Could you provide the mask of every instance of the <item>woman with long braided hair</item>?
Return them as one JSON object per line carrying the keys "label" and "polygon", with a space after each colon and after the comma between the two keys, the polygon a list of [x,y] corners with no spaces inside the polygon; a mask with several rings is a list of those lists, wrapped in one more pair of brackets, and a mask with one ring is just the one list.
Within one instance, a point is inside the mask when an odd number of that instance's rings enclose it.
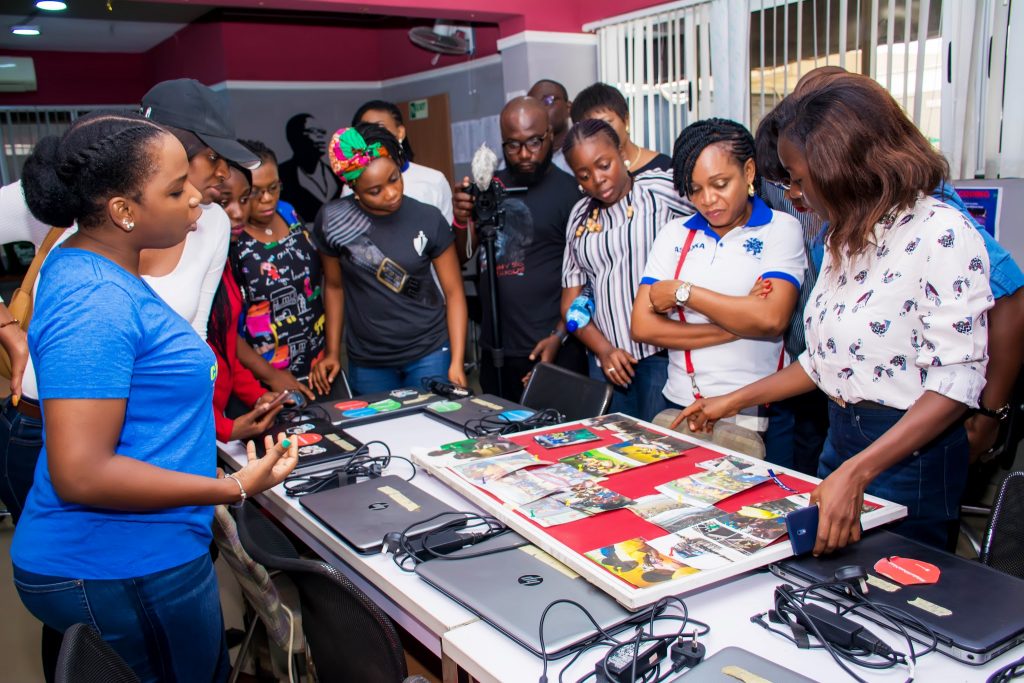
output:
{"label": "woman with long braided hair", "polygon": [[[755,193],[754,141],[748,130],[740,124],[726,119],[706,119],[690,125],[679,135],[673,151],[674,188],[691,201],[699,213],[687,219],[673,221],[662,229],[651,251],[632,311],[633,338],[668,348],[670,364],[664,395],[676,406],[687,406],[704,394],[713,395],[744,386],[778,370],[785,362],[781,339],[795,306],[806,265],[800,225],[792,216],[771,210]],[[738,417],[737,423],[763,433],[769,461],[791,465],[791,416],[774,415],[770,408],[759,406]]]}
{"label": "woman with long braided hair", "polygon": [[11,547],[14,580],[23,604],[39,619],[58,632],[82,621],[96,628],[143,681],[223,681],[228,668],[217,582],[209,552],[213,505],[236,502],[280,483],[298,462],[297,444],[266,442],[266,456],[257,460],[255,443],[248,443],[249,464],[228,477],[217,478],[212,396],[217,365],[208,344],[140,277],[140,251],[169,248],[182,242],[200,217],[201,192],[188,181],[189,165],[184,146],[161,126],[134,114],[95,114],[78,119],[61,138],[43,137],[24,166],[23,183],[27,204],[37,219],[62,228],[77,222],[78,231],[49,255],[42,270],[28,342],[36,367],[46,436],[33,483]]}
{"label": "woman with long braided hair", "polygon": [[564,156],[586,196],[578,202],[571,213],[567,229],[562,281],[562,310],[563,314],[588,283],[593,291],[595,310],[592,323],[578,329],[575,334],[588,349],[590,376],[596,379],[605,379],[616,386],[610,410],[649,420],[667,406],[662,391],[667,378],[668,353],[657,346],[635,341],[630,334],[630,314],[647,256],[661,227],[677,216],[693,212],[672,189],[671,176],[663,171],[652,170],[634,178],[625,163],[619,137],[609,124],[596,118],[578,122],[570,131],[563,146]]}

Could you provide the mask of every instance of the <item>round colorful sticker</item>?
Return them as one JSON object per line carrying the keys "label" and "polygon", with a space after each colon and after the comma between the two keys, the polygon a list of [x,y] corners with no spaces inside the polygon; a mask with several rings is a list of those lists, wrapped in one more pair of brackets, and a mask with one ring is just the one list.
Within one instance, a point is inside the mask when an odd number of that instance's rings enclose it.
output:
{"label": "round colorful sticker", "polygon": [[364,408],[368,405],[366,401],[352,400],[335,404],[335,408],[341,411],[355,410],[356,409]]}
{"label": "round colorful sticker", "polygon": [[428,407],[435,412],[442,413],[452,412],[460,410],[463,407],[458,403],[450,401],[441,401],[429,405]]}
{"label": "round colorful sticker", "polygon": [[343,417],[354,418],[365,417],[379,414],[376,409],[369,407],[361,407],[361,408],[346,410],[342,412]]}
{"label": "round colorful sticker", "polygon": [[296,436],[296,440],[300,447],[308,446],[317,443],[322,440],[323,437],[319,434],[313,433],[303,433]]}

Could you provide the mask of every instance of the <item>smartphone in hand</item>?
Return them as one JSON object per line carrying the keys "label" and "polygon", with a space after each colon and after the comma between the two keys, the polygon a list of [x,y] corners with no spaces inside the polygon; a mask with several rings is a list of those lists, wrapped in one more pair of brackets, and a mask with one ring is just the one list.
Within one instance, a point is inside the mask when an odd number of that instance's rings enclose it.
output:
{"label": "smartphone in hand", "polygon": [[786,525],[790,541],[794,554],[798,556],[811,552],[815,546],[819,519],[819,509],[817,505],[812,505],[791,512],[786,515]]}

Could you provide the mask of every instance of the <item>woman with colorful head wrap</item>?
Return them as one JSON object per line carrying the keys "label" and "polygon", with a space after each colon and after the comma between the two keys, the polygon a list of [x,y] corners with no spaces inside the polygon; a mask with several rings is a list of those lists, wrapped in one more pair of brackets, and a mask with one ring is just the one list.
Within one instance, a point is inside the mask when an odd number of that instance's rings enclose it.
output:
{"label": "woman with colorful head wrap", "polygon": [[452,230],[438,209],[403,195],[401,145],[391,133],[378,125],[362,124],[339,130],[332,136],[328,150],[332,171],[354,191],[352,195],[326,204],[315,220],[313,239],[321,253],[325,280],[326,336],[325,358],[314,367],[310,380],[317,391],[328,392],[340,368],[340,352],[343,329],[349,364],[349,381],[355,394],[382,392],[406,386],[419,387],[423,378],[439,376],[461,385],[467,384],[463,367],[467,320],[466,304]]}

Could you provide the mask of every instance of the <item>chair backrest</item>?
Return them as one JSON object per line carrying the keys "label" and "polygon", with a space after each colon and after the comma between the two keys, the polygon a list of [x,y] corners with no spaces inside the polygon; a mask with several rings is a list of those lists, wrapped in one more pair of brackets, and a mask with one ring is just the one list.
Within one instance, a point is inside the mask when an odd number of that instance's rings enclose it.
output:
{"label": "chair backrest", "polygon": [[299,592],[304,632],[315,669],[320,680],[331,681],[379,681],[383,683],[399,683],[407,676],[403,647],[394,626],[386,614],[343,574],[325,562],[301,559],[285,535],[251,503],[247,503],[238,511],[237,520],[240,541],[247,552],[268,569],[282,571],[292,580]]}
{"label": "chair backrest", "polygon": [[1016,458],[1018,448],[1024,437],[1024,370],[1018,374],[1009,400],[1010,412],[1005,421],[1000,425],[999,432],[996,442],[990,451],[981,455],[981,459],[986,462],[997,461],[1003,469],[1009,470]]}
{"label": "chair backrest", "polygon": [[275,584],[264,566],[253,559],[243,547],[238,537],[237,525],[225,505],[215,506],[213,532],[214,540],[221,552],[221,556],[232,571],[238,582],[246,599],[256,612],[271,638],[280,649],[287,652],[290,645],[292,654],[304,651],[304,643],[300,626],[292,635],[292,624],[288,616],[281,607],[281,597]]}
{"label": "chair backrest", "polygon": [[535,410],[554,409],[565,416],[566,421],[570,421],[599,416],[606,413],[611,402],[613,391],[613,387],[609,383],[591,378],[550,363],[543,362],[536,365],[520,400],[522,405]]}
{"label": "chair backrest", "polygon": [[995,502],[982,546],[980,557],[981,562],[1001,571],[1024,579],[1024,471],[1014,471],[1007,475],[1000,488]]}
{"label": "chair backrest", "polygon": [[80,623],[73,625],[66,630],[57,661],[55,677],[56,683],[139,683],[138,676],[113,649],[110,645],[103,641],[97,631],[87,624]]}

